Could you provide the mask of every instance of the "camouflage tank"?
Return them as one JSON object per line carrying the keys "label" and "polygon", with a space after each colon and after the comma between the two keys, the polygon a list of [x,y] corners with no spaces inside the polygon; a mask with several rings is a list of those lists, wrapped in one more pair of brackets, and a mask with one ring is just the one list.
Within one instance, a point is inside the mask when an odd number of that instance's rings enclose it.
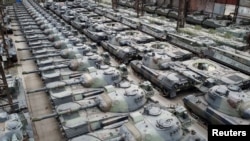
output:
{"label": "camouflage tank", "polygon": [[14,34],[13,33],[11,22],[11,19],[7,12],[3,12],[3,13],[2,17],[3,15],[2,20],[0,24],[1,29],[2,31],[3,29],[4,33],[10,34]]}
{"label": "camouflage tank", "polygon": [[77,98],[77,101],[68,102],[57,106],[56,109],[56,113],[51,114],[43,117],[32,118],[33,121],[37,121],[53,117],[58,117],[60,124],[61,128],[64,132],[66,137],[70,138],[101,129],[110,126],[118,126],[122,125],[126,121],[128,113],[141,109],[148,101],[148,100],[153,94],[153,89],[149,82],[144,82],[139,85],[132,84],[128,82],[122,82],[116,87],[109,85],[104,88],[104,93],[100,94],[93,98],[87,99],[83,99],[85,95],[73,95],[71,96]]}
{"label": "camouflage tank", "polygon": [[190,36],[186,34],[179,34],[179,35],[174,33],[168,34],[169,38],[168,38],[171,43],[188,50],[193,52],[199,55],[204,56],[218,62],[245,73],[250,75],[249,66],[249,61],[248,57],[249,57],[248,49],[246,49],[246,44],[241,42],[239,42],[233,39],[228,39],[224,37],[222,37],[217,34],[210,34],[204,31],[198,30],[193,30],[186,28],[188,29],[185,29],[186,32],[190,32],[196,34],[200,34],[198,35],[192,35],[193,37]]}
{"label": "camouflage tank", "polygon": [[228,34],[233,36],[239,39],[244,39],[249,33],[249,28],[241,25],[232,24],[232,25],[225,27],[216,28],[216,31],[219,32]]}
{"label": "camouflage tank", "polygon": [[192,24],[202,25],[202,24],[204,21],[205,20],[210,16],[204,14],[201,12],[194,12],[196,13],[188,14],[186,18],[186,22]]}
{"label": "camouflage tank", "polygon": [[133,8],[135,4],[135,1],[133,0],[127,0],[125,5],[128,7]]}
{"label": "camouflage tank", "polygon": [[89,17],[87,21],[88,22],[86,22],[88,27],[93,24],[96,23],[108,23],[112,22],[112,20],[103,16],[96,16],[92,17]]}
{"label": "camouflage tank", "polygon": [[209,18],[207,19],[206,19],[202,22],[202,26],[210,28],[216,28],[225,27],[231,24],[231,21],[229,20],[220,20]]}
{"label": "camouflage tank", "polygon": [[86,23],[89,17],[95,17],[99,15],[93,12],[84,12],[86,13],[81,13],[78,15],[76,17],[72,22],[71,20],[71,25],[82,32],[85,27],[86,29],[88,25],[86,24],[88,23]]}
{"label": "camouflage tank", "polygon": [[99,43],[104,40],[107,40],[109,35],[113,34],[117,34],[115,33],[122,31],[131,29],[129,27],[117,22],[110,22],[106,23],[95,23],[90,26],[88,26],[90,27],[84,30],[85,35],[86,35],[94,41]]}
{"label": "camouflage tank", "polygon": [[167,38],[168,41],[172,44],[177,45],[177,46],[192,52],[196,54],[201,55],[203,50],[207,48],[209,46],[216,46],[217,44],[216,42],[208,37],[204,36],[192,36],[185,33],[179,33],[175,32],[177,33],[168,33]]}
{"label": "camouflage tank", "polygon": [[165,40],[167,38],[167,34],[170,32],[176,32],[175,27],[170,24],[166,24],[165,26],[165,22],[159,22],[152,20],[145,19],[140,23],[139,30],[140,30],[146,33],[159,39]]}
{"label": "camouflage tank", "polygon": [[[236,85],[216,85],[209,89],[204,96],[196,96],[192,95],[186,96],[183,100],[184,103],[191,111],[192,112],[208,122],[213,124],[234,125],[249,125],[250,123],[250,94],[248,90],[244,91],[238,86]],[[249,88],[249,83],[248,86]]]}
{"label": "camouflage tank", "polygon": [[209,47],[203,51],[203,54],[209,58],[218,62],[226,65],[232,68],[240,71],[249,75],[250,73],[250,55],[248,51],[240,51],[227,46],[218,46],[216,47]]}
{"label": "camouflage tank", "polygon": [[50,9],[49,8],[52,4],[54,2],[47,0],[46,0],[44,4],[44,6],[46,9]]}
{"label": "camouflage tank", "polygon": [[75,0],[72,2],[67,1],[65,2],[67,7],[71,9],[80,8],[82,7],[80,5],[82,1],[80,0]]}
{"label": "camouflage tank", "polygon": [[[62,51],[56,51],[45,48],[41,49],[43,50],[33,51],[33,53],[36,56],[32,57],[21,59],[21,61],[30,60],[35,60],[36,63],[39,67],[51,65],[57,62],[59,63],[62,62],[67,62],[72,59],[79,58],[83,55],[89,52],[96,52],[97,49],[95,43],[91,44],[84,44],[86,45],[79,44],[75,45],[77,46],[73,46],[60,50]],[[43,53],[47,51],[49,52],[46,54]]]}
{"label": "camouflage tank", "polygon": [[90,52],[83,55],[84,56],[79,55],[75,55],[77,59],[65,61],[63,63],[63,60],[61,61],[54,62],[54,64],[41,67],[37,70],[28,72],[24,71],[23,74],[38,73],[40,73],[45,83],[51,82],[57,80],[56,78],[60,78],[63,76],[69,75],[73,73],[77,73],[85,71],[87,71],[87,68],[92,67],[98,68],[100,65],[109,64],[110,64],[109,59],[110,61],[109,54],[107,53],[103,53],[102,56]]}
{"label": "camouflage tank", "polygon": [[123,16],[121,22],[122,23],[134,29],[137,29],[139,26],[141,21],[140,20],[140,19],[133,15],[128,15],[130,14]]}
{"label": "camouflage tank", "polygon": [[[177,58],[183,60],[185,55],[184,51],[182,55],[173,53],[173,55],[177,56],[179,57],[175,57],[169,56],[165,53],[159,53],[152,52],[145,54],[141,62],[137,60],[131,61],[131,67],[138,75],[142,75],[144,78],[148,80],[162,90],[164,96],[171,98],[172,98],[176,97],[177,93],[177,92],[182,90],[187,89],[193,86],[193,82],[186,77],[175,72],[176,71],[169,70],[172,60],[173,62],[172,58]],[[181,55],[182,56],[184,57],[182,59]]]}
{"label": "camouflage tank", "polygon": [[54,11],[55,10],[60,6],[59,3],[53,2],[49,8],[50,10]]}
{"label": "camouflage tank", "polygon": [[[214,79],[214,84],[221,85],[237,85],[243,83],[248,82],[250,78],[249,76],[239,72],[231,69],[207,59],[197,59],[199,58],[195,59],[184,61],[181,63],[187,68],[192,71],[200,75],[200,79],[202,79],[203,81],[201,82],[205,82],[204,80],[211,79]],[[178,68],[172,68],[177,71],[177,70],[181,71],[182,70],[177,67]]]}
{"label": "camouflage tank", "polygon": [[[157,1],[155,0],[148,0],[145,5],[144,9],[146,12],[151,14],[155,14],[156,11],[160,6],[157,6]],[[162,6],[164,5],[160,5]]]}
{"label": "camouflage tank", "polygon": [[193,55],[191,52],[181,49],[173,45],[166,42],[156,41],[152,42],[151,42],[144,44],[139,44],[131,46],[133,48],[137,51],[141,58],[142,56],[142,59],[146,52],[153,52],[163,54],[168,54],[166,55],[171,56],[172,60],[180,60],[178,61],[190,59]]}
{"label": "camouflage tank", "polygon": [[118,4],[122,6],[126,6],[126,4],[127,0],[119,0],[118,3]]}
{"label": "camouflage tank", "polygon": [[157,14],[168,17],[169,13],[173,10],[172,9],[168,8],[158,8],[156,11]]}
{"label": "camouflage tank", "polygon": [[57,8],[52,10],[52,11],[60,17],[66,12],[67,8],[67,6],[63,6],[59,5]]}
{"label": "camouflage tank", "polygon": [[83,8],[77,8],[75,9],[67,9],[66,11],[62,16],[62,17],[65,21],[69,22],[73,20],[74,20],[75,16],[76,18],[77,13],[87,12],[87,10]]}
{"label": "camouflage tank", "polygon": [[81,3],[82,8],[86,8],[87,10],[92,11],[97,7],[100,5],[95,2],[91,1],[85,1]]}
{"label": "camouflage tank", "polygon": [[[17,62],[17,58],[16,47],[14,43],[13,42],[12,38],[5,36],[4,35],[5,41],[5,45],[6,43],[7,51],[5,47],[4,49],[4,43],[2,40],[0,43],[0,51],[1,59],[2,61],[6,61],[8,60],[14,63]],[[8,55],[7,53],[8,51]]]}
{"label": "camouflage tank", "polygon": [[61,87],[74,85],[81,84],[83,87],[88,88],[101,88],[107,85],[113,85],[117,84],[121,81],[127,78],[128,73],[127,69],[125,65],[121,65],[116,68],[115,67],[111,67],[107,65],[102,65],[97,69],[93,67],[89,67],[87,72],[70,75],[67,76],[62,78],[60,78],[64,80],[52,82],[51,83],[47,83],[45,87],[35,90],[27,91],[27,93],[32,93],[42,91],[46,91],[55,88]]}
{"label": "camouflage tank", "polygon": [[79,141],[83,140],[96,141],[106,140],[111,141],[115,140],[130,141],[142,140],[155,141],[197,141],[195,140],[205,141],[206,139],[200,134],[195,130],[188,128],[192,126],[191,120],[185,108],[181,106],[174,108],[173,109],[161,106],[158,104],[154,104],[150,103],[145,106],[142,112],[134,112],[129,114],[128,122],[117,128],[113,128],[94,132],[71,139],[70,141]]}
{"label": "camouflage tank", "polygon": [[124,17],[126,13],[123,13],[116,10],[110,9],[106,9],[105,13],[106,11],[105,15],[106,17],[111,19],[117,22],[121,22],[123,15]]}
{"label": "camouflage tank", "polygon": [[107,41],[105,41],[101,43],[104,49],[108,50],[111,54],[115,56],[119,61],[125,63],[125,64],[129,63],[129,61],[133,60],[133,59],[138,57],[138,55],[135,49],[132,48],[131,45],[146,43],[150,42],[155,40],[155,38],[151,36],[145,34],[141,32],[134,30],[128,30],[120,32],[119,33],[119,34],[109,37],[111,38]]}
{"label": "camouflage tank", "polygon": [[0,136],[0,140],[3,141],[22,141],[26,139],[32,139],[28,137],[27,130],[27,118],[26,120],[23,113],[18,114],[18,113],[7,114],[6,112],[0,112],[0,129],[1,127]]}

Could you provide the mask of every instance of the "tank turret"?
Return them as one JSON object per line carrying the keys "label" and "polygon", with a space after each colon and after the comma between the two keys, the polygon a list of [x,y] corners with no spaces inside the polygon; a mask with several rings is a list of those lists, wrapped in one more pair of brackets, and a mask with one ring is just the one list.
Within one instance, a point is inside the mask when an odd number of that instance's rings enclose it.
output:
{"label": "tank turret", "polygon": [[244,124],[250,125],[250,108],[249,101],[250,103],[250,98],[248,94],[248,90],[242,90],[239,86],[235,85],[218,85],[211,87],[204,96],[196,96],[192,95],[188,96],[183,99],[185,105],[195,114],[203,118],[209,122],[213,124],[229,124],[233,125]]}

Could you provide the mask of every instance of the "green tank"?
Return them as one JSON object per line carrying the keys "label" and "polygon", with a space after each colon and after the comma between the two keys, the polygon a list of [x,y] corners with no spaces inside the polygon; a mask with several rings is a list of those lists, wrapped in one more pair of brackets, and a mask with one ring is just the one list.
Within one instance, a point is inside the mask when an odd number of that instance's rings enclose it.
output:
{"label": "green tank", "polygon": [[104,93],[100,94],[93,98],[83,99],[85,95],[72,95],[75,99],[75,101],[70,102],[58,105],[56,108],[56,112],[52,114],[40,117],[33,117],[31,121],[38,121],[53,117],[58,117],[61,128],[65,135],[68,139],[77,136],[98,130],[111,126],[116,127],[120,126],[125,123],[128,117],[128,113],[139,110],[147,103],[149,102],[150,97],[154,95],[153,89],[150,83],[146,81],[141,83],[138,85],[132,84],[129,82],[122,82],[115,86],[108,85],[104,87]]}
{"label": "green tank", "polygon": [[127,78],[128,72],[126,67],[124,64],[117,67],[111,67],[107,65],[105,65],[101,66],[97,69],[93,67],[89,67],[87,72],[83,73],[79,73],[70,75],[68,75],[65,77],[61,78],[61,80],[48,83],[45,84],[47,85],[43,88],[39,88],[41,89],[27,91],[27,93],[33,93],[43,91],[47,91],[51,89],[68,86],[81,84],[83,87],[88,88],[101,88],[107,85],[113,85],[117,84],[121,81]]}
{"label": "green tank", "polygon": [[141,140],[156,141],[154,140],[161,141],[197,141],[195,140],[205,141],[206,139],[200,134],[195,130],[188,128],[192,126],[191,120],[185,108],[181,106],[176,106],[178,107],[172,109],[170,108],[164,107],[158,104],[149,103],[145,106],[141,112],[133,112],[129,114],[129,118],[127,122],[120,127],[116,128],[110,128],[105,130],[97,131],[71,139],[70,141],[79,141],[84,140],[95,141],[99,141],[103,140],[110,141],[120,140],[125,141],[136,141]]}
{"label": "green tank", "polygon": [[[47,65],[42,67],[39,67],[39,69],[34,71],[30,71],[28,72],[24,71],[23,74],[38,73],[40,74],[45,83],[52,82],[60,79],[63,77],[67,77],[67,75],[72,75],[70,74],[78,73],[86,71],[89,67],[93,67],[98,68],[102,65],[109,65],[110,63],[109,53],[103,53],[102,56],[89,52],[82,56],[83,55],[78,54],[74,54],[74,56],[70,57],[70,60],[60,61],[55,62],[51,65]],[[64,55],[66,56],[72,56],[70,55]]]}
{"label": "green tank", "polygon": [[[187,108],[196,115],[212,124],[233,125],[249,125],[250,123],[250,104],[249,106],[250,99],[250,95],[249,90],[242,90],[240,86],[234,85],[217,85],[212,87],[203,95],[205,96],[199,96],[191,95],[184,97],[183,101]],[[249,82],[248,85],[244,85],[249,87]]]}

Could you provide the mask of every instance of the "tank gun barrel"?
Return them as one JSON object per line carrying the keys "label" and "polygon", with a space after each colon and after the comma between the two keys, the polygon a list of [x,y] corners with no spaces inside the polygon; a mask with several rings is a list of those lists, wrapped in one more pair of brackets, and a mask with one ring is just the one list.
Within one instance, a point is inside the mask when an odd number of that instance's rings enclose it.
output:
{"label": "tank gun barrel", "polygon": [[26,74],[37,73],[50,70],[59,69],[66,68],[69,66],[67,65],[61,65],[59,66],[52,66],[40,69],[31,71],[25,71],[21,74]]}
{"label": "tank gun barrel", "polygon": [[44,59],[42,58],[54,57],[62,55],[60,54],[51,54],[47,55],[43,55],[35,57],[32,57],[20,59],[22,61],[31,60]]}
{"label": "tank gun barrel", "polygon": [[48,90],[45,86],[44,88],[41,88],[34,90],[27,91],[27,94],[33,93],[40,92]]}
{"label": "tank gun barrel", "polygon": [[31,29],[33,30],[27,30],[23,31],[23,34],[28,35],[42,34],[43,34],[43,32],[39,30],[35,30]]}
{"label": "tank gun barrel", "polygon": [[81,110],[82,110],[93,107],[97,106],[99,103],[94,101],[93,99],[94,102],[89,103],[91,104],[85,105],[80,105],[79,107],[73,108],[69,108],[69,109],[57,112],[43,116],[37,117],[33,117],[31,118],[32,122],[40,121],[45,119],[57,117],[65,114],[68,114],[80,111]]}
{"label": "tank gun barrel", "polygon": [[35,51],[31,53],[35,56],[38,55],[40,55],[42,53],[48,53],[46,54],[50,53],[54,53],[55,54],[60,53],[60,51],[54,50],[38,50],[40,51]]}
{"label": "tank gun barrel", "polygon": [[[65,59],[61,60],[51,61],[51,63],[68,63],[72,60],[70,59]],[[43,63],[45,62],[37,62],[38,67],[39,66],[47,64],[47,62]]]}
{"label": "tank gun barrel", "polygon": [[53,47],[53,45],[42,45],[40,46],[36,46],[24,48],[20,48],[16,49],[19,51],[26,50],[33,50],[42,48]]}
{"label": "tank gun barrel", "polygon": [[34,22],[24,22],[26,23],[22,23],[14,25],[15,26],[21,26],[19,25],[23,26],[36,25],[38,24]]}
{"label": "tank gun barrel", "polygon": [[81,83],[81,81],[76,79],[68,79],[70,80],[59,81],[48,83],[45,87],[33,90],[27,91],[27,95],[28,94],[39,92],[45,91],[56,88],[63,87],[67,86],[74,85]]}
{"label": "tank gun barrel", "polygon": [[29,42],[33,42],[39,40],[47,40],[49,38],[47,37],[26,37],[26,38]]}

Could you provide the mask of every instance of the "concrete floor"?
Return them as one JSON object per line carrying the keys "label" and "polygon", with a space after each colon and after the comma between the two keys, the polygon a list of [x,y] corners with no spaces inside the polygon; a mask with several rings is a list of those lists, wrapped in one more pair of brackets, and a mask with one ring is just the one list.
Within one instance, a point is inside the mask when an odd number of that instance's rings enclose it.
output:
{"label": "concrete floor", "polygon": [[[41,121],[35,122],[33,123],[34,137],[35,141],[63,141],[65,140],[59,130],[58,123],[54,118],[50,118],[52,119],[48,119]],[[41,79],[37,74],[23,75],[22,74],[23,70],[27,71],[30,70],[35,70],[36,66],[34,62],[32,61],[20,61],[20,58],[25,58],[31,56],[31,54],[27,51],[19,51],[17,55],[18,55],[18,64],[22,64],[21,65],[17,67],[18,73],[21,78],[22,78],[24,86],[27,92],[29,90],[43,87],[43,83]],[[29,112],[31,117],[36,117],[52,113],[52,108],[49,99],[48,95],[44,92],[39,92],[41,93],[30,94],[32,95],[26,95],[26,96],[28,107]],[[17,49],[18,48],[23,48],[27,47],[27,43],[15,43]],[[14,40],[12,41],[23,39],[22,37],[18,36],[12,36],[10,37]],[[16,31],[13,33],[21,33],[17,31]]]}

